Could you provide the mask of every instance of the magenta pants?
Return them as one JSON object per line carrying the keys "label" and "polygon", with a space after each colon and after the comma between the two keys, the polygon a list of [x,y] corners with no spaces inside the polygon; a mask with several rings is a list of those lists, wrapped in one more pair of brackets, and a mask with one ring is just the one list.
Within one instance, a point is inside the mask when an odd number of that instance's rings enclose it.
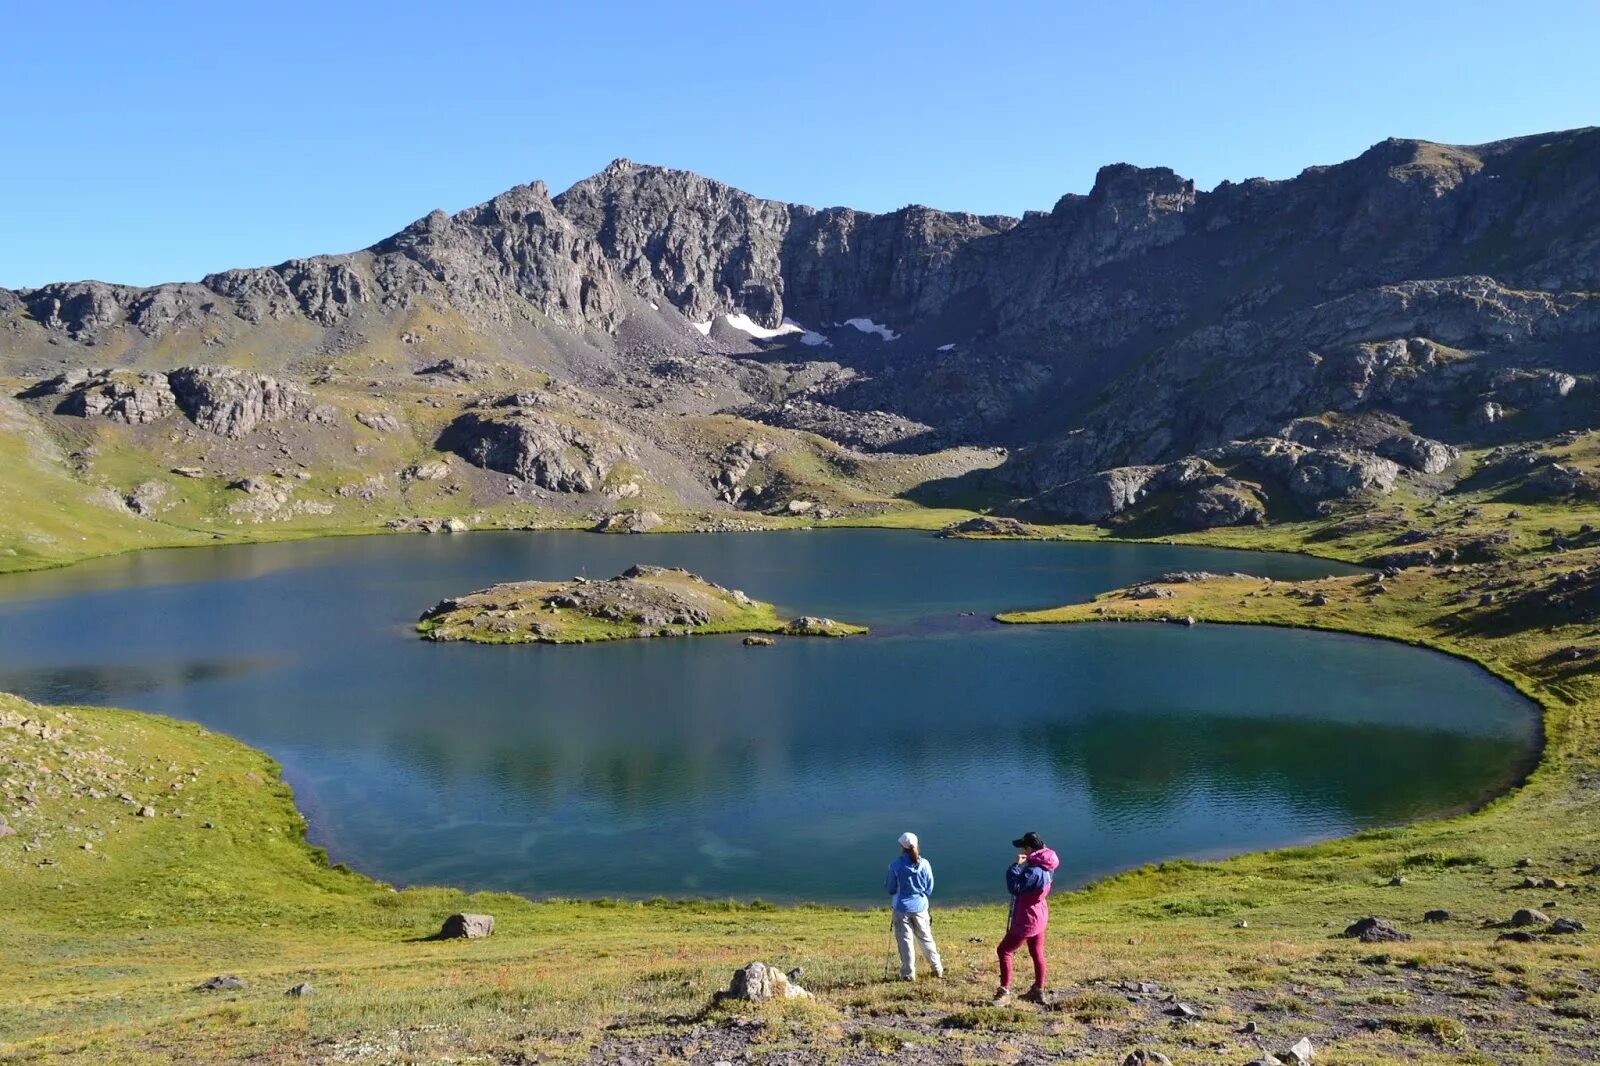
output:
{"label": "magenta pants", "polygon": [[1035,972],[1034,988],[1041,989],[1045,987],[1047,968],[1044,953],[1045,932],[1027,936],[1008,930],[997,948],[1001,988],[1010,988],[1012,982],[1013,956],[1018,947],[1026,944]]}

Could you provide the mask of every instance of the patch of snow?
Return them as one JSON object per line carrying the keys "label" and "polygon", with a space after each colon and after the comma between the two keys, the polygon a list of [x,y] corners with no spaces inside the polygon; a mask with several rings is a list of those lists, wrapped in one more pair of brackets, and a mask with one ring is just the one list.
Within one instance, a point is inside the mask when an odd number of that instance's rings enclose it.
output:
{"label": "patch of snow", "polygon": [[705,336],[709,336],[712,326],[712,320],[708,320],[704,323],[698,323],[690,322],[691,326],[700,332]]}
{"label": "patch of snow", "polygon": [[755,322],[744,313],[725,315],[725,320],[729,325],[758,339],[769,339],[791,333],[805,333],[804,327],[785,317],[777,329],[766,328]]}
{"label": "patch of snow", "polygon": [[886,326],[878,324],[869,318],[859,317],[845,320],[844,325],[850,326],[861,332],[878,334],[885,341],[893,341],[898,339],[899,335]]}
{"label": "patch of snow", "polygon": [[954,350],[957,346],[955,343],[948,343],[938,347],[936,350],[940,352],[946,352]]}
{"label": "patch of snow", "polygon": [[820,333],[812,331],[805,331],[800,338],[801,343],[808,346],[831,346],[831,341],[825,336]]}
{"label": "patch of snow", "polygon": [[660,305],[654,301],[650,301],[650,306],[652,310],[660,311]]}

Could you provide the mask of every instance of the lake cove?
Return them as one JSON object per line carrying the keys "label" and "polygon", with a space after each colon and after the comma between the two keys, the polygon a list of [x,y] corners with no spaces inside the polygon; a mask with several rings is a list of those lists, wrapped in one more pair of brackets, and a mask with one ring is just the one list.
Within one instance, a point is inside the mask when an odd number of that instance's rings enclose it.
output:
{"label": "lake cove", "polygon": [[[1064,857],[1067,882],[1166,857],[1213,855],[1336,835],[1468,807],[1511,784],[1529,764],[1540,735],[1531,705],[1472,664],[1398,644],[1311,631],[1201,625],[1003,626],[993,613],[1056,606],[1176,570],[1242,571],[1290,581],[1352,570],[1313,558],[1158,545],[960,542],[907,532],[846,530],[719,536],[600,537],[574,533],[368,538],[144,553],[0,580],[0,687],[43,702],[108,704],[169,713],[234,735],[279,759],[319,842],[338,860],[393,883],[448,883],[545,895],[705,895],[876,903],[881,871],[902,828],[920,832],[946,900],[993,897],[1014,834],[1037,828]],[[871,635],[841,641],[777,638],[776,647],[750,649],[737,636],[512,648],[419,642],[413,627],[420,610],[446,597],[512,580],[609,577],[636,563],[681,567],[775,605],[782,617],[824,615],[870,626]]]}

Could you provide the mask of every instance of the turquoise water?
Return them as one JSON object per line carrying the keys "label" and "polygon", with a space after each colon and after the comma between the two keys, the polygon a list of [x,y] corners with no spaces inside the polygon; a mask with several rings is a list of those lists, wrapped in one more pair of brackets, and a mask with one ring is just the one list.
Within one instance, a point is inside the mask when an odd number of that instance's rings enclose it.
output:
{"label": "turquoise water", "polygon": [[[873,902],[900,831],[918,831],[945,900],[995,897],[1013,836],[1035,829],[1062,853],[1067,882],[1162,858],[1221,854],[1341,834],[1468,806],[1514,781],[1537,749],[1538,723],[1528,702],[1469,663],[1397,644],[1303,631],[1198,625],[1002,626],[988,620],[997,611],[1052,606],[1174,569],[1240,570],[1284,579],[1348,570],[1312,559],[1173,546],[942,541],[918,532],[843,531],[635,537],[561,533],[365,538],[141,553],[47,573],[0,578],[0,687],[38,700],[123,705],[199,721],[273,754],[331,857],[394,884],[445,883],[546,895],[700,895]],[[635,562],[683,566],[795,613],[825,614],[875,627],[872,636],[848,640],[782,639],[775,648],[745,648],[735,636],[570,647],[431,645],[409,627],[435,600],[506,580],[613,575]]]}

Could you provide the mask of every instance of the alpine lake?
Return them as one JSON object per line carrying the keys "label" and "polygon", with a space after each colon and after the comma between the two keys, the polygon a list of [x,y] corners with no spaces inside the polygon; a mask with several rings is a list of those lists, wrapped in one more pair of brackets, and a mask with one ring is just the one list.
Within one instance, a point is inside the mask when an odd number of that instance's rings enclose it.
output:
{"label": "alpine lake", "polygon": [[[573,532],[365,537],[135,553],[53,571],[0,577],[0,688],[43,702],[119,705],[195,721],[271,753],[330,858],[397,885],[446,884],[548,897],[707,897],[862,904],[882,901],[882,875],[903,829],[919,833],[943,903],[1001,897],[1013,836],[1035,829],[1063,856],[1063,885],[1153,861],[1214,856],[1315,840],[1467,808],[1509,787],[1531,765],[1541,739],[1536,707],[1472,663],[1382,640],[1284,628],[1172,624],[1003,625],[997,612],[1055,606],[1175,570],[1237,571],[1291,581],[1352,570],[1315,558],[1160,545],[942,540],[918,531],[821,530],[746,534],[603,536]],[[413,623],[435,601],[506,581],[613,576],[635,563],[679,566],[778,606],[782,616],[823,615],[872,627],[867,637],[778,639],[774,647],[747,647],[736,634],[567,646],[436,644],[418,639]]]}

